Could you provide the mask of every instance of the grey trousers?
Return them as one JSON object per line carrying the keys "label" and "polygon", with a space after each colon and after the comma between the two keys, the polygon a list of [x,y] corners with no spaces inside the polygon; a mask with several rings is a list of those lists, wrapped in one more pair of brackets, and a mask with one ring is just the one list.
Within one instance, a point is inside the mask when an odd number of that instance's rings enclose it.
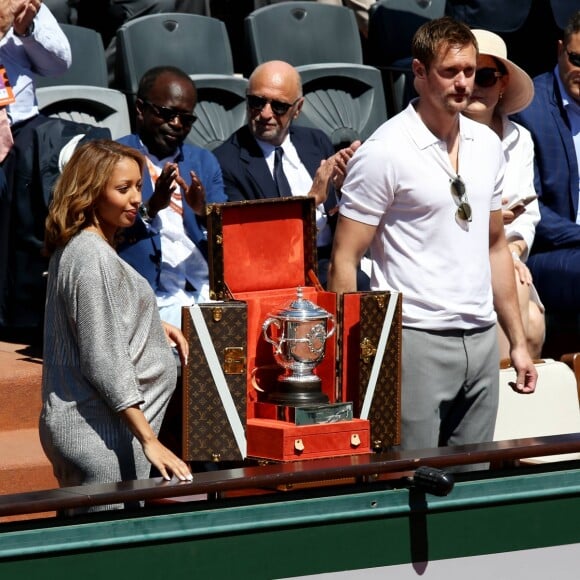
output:
{"label": "grey trousers", "polygon": [[403,328],[402,339],[402,424],[401,449],[418,449],[492,441],[498,404],[499,376],[499,357],[496,326],[484,329],[461,331],[429,331]]}

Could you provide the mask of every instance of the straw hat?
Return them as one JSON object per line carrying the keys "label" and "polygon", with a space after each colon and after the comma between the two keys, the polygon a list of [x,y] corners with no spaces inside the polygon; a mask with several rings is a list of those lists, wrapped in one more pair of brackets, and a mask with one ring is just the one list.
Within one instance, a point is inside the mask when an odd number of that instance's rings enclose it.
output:
{"label": "straw hat", "polygon": [[526,108],[532,101],[534,94],[534,86],[531,77],[521,68],[511,61],[507,59],[507,49],[504,40],[496,34],[486,30],[480,29],[471,30],[476,38],[478,45],[480,54],[494,57],[501,61],[507,69],[509,76],[509,81],[503,93],[502,99],[498,104],[501,110],[504,114],[509,115],[516,113]]}

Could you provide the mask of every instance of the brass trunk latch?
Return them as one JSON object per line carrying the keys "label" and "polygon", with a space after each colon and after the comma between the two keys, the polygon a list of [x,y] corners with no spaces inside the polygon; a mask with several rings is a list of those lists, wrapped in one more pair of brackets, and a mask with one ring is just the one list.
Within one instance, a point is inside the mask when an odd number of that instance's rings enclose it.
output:
{"label": "brass trunk latch", "polygon": [[377,349],[373,344],[371,340],[366,336],[362,341],[360,345],[360,349],[361,355],[360,355],[364,363],[367,364],[371,361],[369,360],[376,355]]}
{"label": "brass trunk latch", "polygon": [[386,296],[384,295],[375,295],[374,297],[378,307],[381,311],[385,309],[386,301]]}
{"label": "brass trunk latch", "polygon": [[224,374],[243,374],[245,371],[245,366],[246,358],[242,347],[226,347],[224,351]]}

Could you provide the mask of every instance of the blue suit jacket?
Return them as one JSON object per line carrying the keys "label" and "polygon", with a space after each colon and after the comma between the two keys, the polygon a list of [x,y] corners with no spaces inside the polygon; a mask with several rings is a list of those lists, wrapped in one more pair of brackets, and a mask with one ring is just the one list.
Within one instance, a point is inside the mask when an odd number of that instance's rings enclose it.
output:
{"label": "blue suit jacket", "polygon": [[535,152],[535,185],[539,198],[541,219],[537,227],[533,249],[534,253],[563,248],[580,247],[580,225],[575,223],[578,206],[579,171],[573,141],[566,114],[561,104],[559,86],[553,73],[546,73],[534,78],[535,92],[534,100],[528,108],[513,117],[530,131],[534,140]]}
{"label": "blue suit jacket", "polygon": [[[277,189],[260,147],[252,135],[247,124],[237,131],[227,140],[213,151],[221,166],[226,194],[229,201],[235,201],[278,197]],[[321,130],[291,125],[290,137],[302,162],[313,178],[322,160],[334,154],[334,149],[330,140]],[[336,206],[336,201],[333,193],[326,202]]]}
{"label": "blue suit jacket", "polygon": [[[161,254],[160,234],[148,226],[142,219],[138,218],[134,226],[125,230],[119,245],[119,254],[149,281],[154,290],[158,288],[160,270]],[[189,171],[194,171],[204,186],[206,193],[206,203],[212,203],[223,202],[227,201],[224,191],[222,176],[218,161],[212,153],[202,148],[184,143],[177,159],[180,175],[189,183]],[[207,257],[207,237],[205,229],[189,205],[184,202],[183,207],[183,218],[184,228],[188,236]],[[146,166],[143,175],[143,185],[142,194],[143,202],[147,201],[153,193],[151,177]],[[145,154],[138,135],[132,134],[121,138],[117,140],[134,148]]]}

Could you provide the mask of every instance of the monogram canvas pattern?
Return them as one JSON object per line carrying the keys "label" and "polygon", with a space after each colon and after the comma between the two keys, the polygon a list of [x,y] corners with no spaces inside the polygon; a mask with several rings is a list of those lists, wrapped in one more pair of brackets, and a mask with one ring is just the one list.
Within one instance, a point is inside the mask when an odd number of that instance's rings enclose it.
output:
{"label": "monogram canvas pattern", "polygon": [[[393,320],[373,399],[368,418],[371,424],[371,446],[383,448],[400,444],[401,376],[401,295],[394,295],[398,301]],[[388,303],[394,297],[388,292],[368,292],[361,296],[360,327],[360,333],[361,339],[368,338],[371,344],[378,345],[384,321]],[[363,402],[375,357],[371,356],[367,359],[360,358],[359,381],[359,409]]]}
{"label": "monogram canvas pattern", "polygon": [[[183,373],[183,459],[190,461],[235,461],[243,459],[233,434],[232,429],[218,392],[207,360],[203,352],[200,340],[192,321],[188,307],[183,309],[183,330],[189,344],[189,362]],[[224,371],[227,383],[242,424],[246,425],[246,405],[247,375],[246,370],[247,342],[247,307],[245,302],[227,302],[200,304],[203,317],[208,327],[221,367]],[[226,363],[226,352],[233,347],[243,349],[242,369],[236,369],[236,374],[228,374],[229,367]]]}

